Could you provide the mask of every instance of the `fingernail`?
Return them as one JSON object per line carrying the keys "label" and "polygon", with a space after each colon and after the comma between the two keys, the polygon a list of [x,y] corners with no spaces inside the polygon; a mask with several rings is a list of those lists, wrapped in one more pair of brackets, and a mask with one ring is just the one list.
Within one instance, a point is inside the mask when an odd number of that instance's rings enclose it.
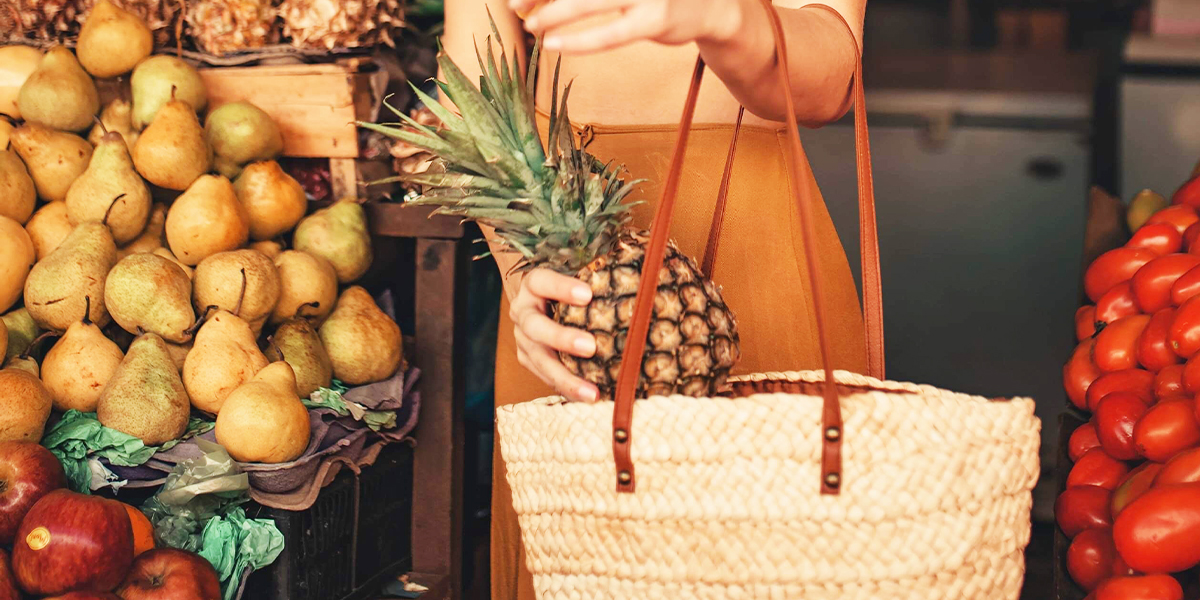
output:
{"label": "fingernail", "polygon": [[571,293],[573,299],[580,304],[587,304],[592,298],[592,293],[589,287],[585,285],[578,285],[580,286],[575,286]]}
{"label": "fingernail", "polygon": [[578,396],[583,400],[587,402],[594,402],[597,398],[597,393],[595,389],[590,386],[581,386],[578,392]]}
{"label": "fingernail", "polygon": [[587,357],[591,356],[596,350],[594,338],[590,336],[581,336],[575,340],[573,347],[580,356]]}
{"label": "fingernail", "polygon": [[[549,50],[557,50],[561,49],[562,43],[561,38],[555,37],[549,37],[544,39],[543,43],[543,47]],[[530,29],[534,29],[535,26],[533,21],[528,21]]]}

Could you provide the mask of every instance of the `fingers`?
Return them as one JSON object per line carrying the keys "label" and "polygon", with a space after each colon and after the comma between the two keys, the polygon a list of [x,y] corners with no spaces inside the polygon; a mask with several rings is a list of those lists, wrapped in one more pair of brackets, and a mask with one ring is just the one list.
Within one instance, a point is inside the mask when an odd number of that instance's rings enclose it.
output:
{"label": "fingers", "polygon": [[635,4],[637,0],[557,0],[543,6],[534,14],[529,15],[525,23],[527,29],[536,34],[551,30],[571,24],[592,16],[623,9]]}
{"label": "fingers", "polygon": [[663,32],[662,18],[648,18],[636,7],[625,13],[622,17],[594,27],[568,33],[555,33],[547,34],[543,41],[543,46],[548,50],[561,52],[565,54],[582,54],[606,51],[639,41],[653,39]]}
{"label": "fingers", "polygon": [[522,281],[522,289],[542,300],[548,299],[578,306],[586,306],[592,299],[591,288],[585,283],[575,278],[543,268],[531,271]]}
{"label": "fingers", "polygon": [[530,340],[518,327],[514,332],[518,348],[518,362],[539,377],[543,382],[552,387],[560,394],[572,401],[593,402],[598,398],[598,389],[592,384],[570,373],[548,346]]}

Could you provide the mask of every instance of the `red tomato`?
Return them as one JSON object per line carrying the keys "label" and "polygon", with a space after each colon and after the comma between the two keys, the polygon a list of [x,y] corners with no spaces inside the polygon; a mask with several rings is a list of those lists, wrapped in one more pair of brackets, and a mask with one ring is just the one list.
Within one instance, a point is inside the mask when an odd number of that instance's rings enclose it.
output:
{"label": "red tomato", "polygon": [[[1189,254],[1170,254],[1157,258],[1143,266],[1132,278],[1131,283],[1135,298],[1142,311],[1149,314],[1171,305],[1171,288],[1184,274],[1200,265],[1200,256]],[[1099,302],[1097,308],[1099,315]]]}
{"label": "red tomato", "polygon": [[1172,225],[1163,223],[1144,226],[1136,231],[1129,242],[1124,246],[1134,248],[1143,248],[1151,251],[1160,256],[1181,252],[1183,248],[1183,235]]}
{"label": "red tomato", "polygon": [[1095,342],[1095,338],[1089,338],[1078,345],[1071,358],[1063,367],[1064,388],[1072,404],[1081,409],[1087,409],[1086,394],[1088,388],[1102,373],[1092,360],[1092,352]]}
{"label": "red tomato", "polygon": [[1093,356],[1096,366],[1106,372],[1111,372],[1138,367],[1136,353],[1138,340],[1152,318],[1148,315],[1134,315],[1119,319],[1107,325],[1096,337],[1096,341],[1093,351]]}
{"label": "red tomato", "polygon": [[1113,563],[1112,574],[1113,576],[1118,577],[1135,575],[1136,573],[1133,569],[1129,567],[1127,563],[1122,559],[1118,553]]}
{"label": "red tomato", "polygon": [[1179,233],[1183,234],[1188,227],[1200,220],[1195,209],[1190,206],[1182,205],[1170,206],[1155,213],[1147,220],[1143,226],[1161,223],[1167,223],[1173,225]]}
{"label": "red tomato", "polygon": [[1184,183],[1173,195],[1171,201],[1172,205],[1187,205],[1196,208],[1200,208],[1200,177],[1193,177]]}
{"label": "red tomato", "polygon": [[1141,267],[1157,257],[1154,253],[1142,248],[1126,248],[1122,247],[1111,250],[1099,256],[1087,269],[1084,280],[1086,294],[1094,302],[1098,300],[1109,290],[1119,284],[1130,280]]}
{"label": "red tomato", "polygon": [[1184,389],[1187,394],[1194,394],[1200,391],[1200,353],[1187,361],[1184,367],[1183,378]]}
{"label": "red tomato", "polygon": [[1168,342],[1169,333],[1177,311],[1173,308],[1165,308],[1154,313],[1138,341],[1137,350],[1137,355],[1139,363],[1151,371],[1157,372],[1165,367],[1179,363],[1181,359],[1171,348]]}
{"label": "red tomato", "polygon": [[1124,508],[1154,486],[1157,476],[1165,466],[1163,464],[1152,462],[1146,462],[1129,472],[1114,490],[1111,502],[1111,509],[1113,517],[1117,517]]}
{"label": "red tomato", "polygon": [[1101,324],[1106,325],[1124,317],[1138,314],[1142,312],[1137,305],[1131,282],[1124,282],[1115,286],[1103,295],[1095,304],[1095,321],[1098,326]]}
{"label": "red tomato", "polygon": [[1105,374],[1095,380],[1088,388],[1086,396],[1087,406],[1090,410],[1095,411],[1101,399],[1114,392],[1131,392],[1136,394],[1148,405],[1154,403],[1154,387],[1155,375],[1143,369],[1129,369]]}
{"label": "red tomato", "polygon": [[1096,324],[1096,311],[1094,305],[1087,305],[1079,308],[1076,313],[1075,318],[1077,341],[1081,341],[1091,337],[1095,334]]}
{"label": "red tomato", "polygon": [[[1183,450],[1200,446],[1200,427],[1194,414],[1194,402],[1189,400],[1161,402],[1147,410],[1134,427],[1134,442],[1138,452],[1150,461],[1164,462]],[[1098,432],[1103,433],[1102,428],[1098,427]]]}
{"label": "red tomato", "polygon": [[1183,600],[1183,590],[1179,582],[1169,575],[1154,575],[1115,577],[1104,582],[1095,591],[1095,600]]}
{"label": "red tomato", "polygon": [[1069,458],[1073,461],[1077,461],[1083,454],[1092,449],[1101,447],[1094,421],[1095,419],[1076,428],[1069,438],[1068,447]]}
{"label": "red tomato", "polygon": [[[1200,293],[1200,267],[1196,267],[1186,272],[1172,285],[1171,292],[1171,300],[1173,305],[1178,306],[1182,305],[1186,300]],[[1200,245],[1196,247],[1200,250]]]}
{"label": "red tomato", "polygon": [[1127,464],[1110,456],[1102,449],[1094,449],[1085,453],[1074,465],[1068,474],[1067,487],[1090,486],[1095,486],[1114,490],[1130,470]]}
{"label": "red tomato", "polygon": [[1056,521],[1066,536],[1071,538],[1088,529],[1111,526],[1112,522],[1110,503],[1112,492],[1107,489],[1095,486],[1080,486],[1067,489],[1057,497],[1055,508]]}
{"label": "red tomato", "polygon": [[1200,563],[1200,484],[1190,483],[1155,487],[1127,507],[1115,521],[1114,538],[1119,554],[1131,568],[1144,573],[1165,573],[1183,571]]}
{"label": "red tomato", "polygon": [[[1099,441],[1105,453],[1117,460],[1132,460],[1139,457],[1133,434],[1136,424],[1148,410],[1147,401],[1132,392],[1114,392],[1104,397],[1099,403],[1095,412],[1094,420]],[[1087,458],[1086,454],[1078,460],[1082,461]],[[1100,483],[1089,484],[1109,487]]]}
{"label": "red tomato", "polygon": [[1193,223],[1183,234],[1183,242],[1185,250],[1191,253],[1197,237],[1200,237],[1200,220],[1196,223]]}
{"label": "red tomato", "polygon": [[1200,481],[1200,448],[1195,448],[1178,453],[1167,462],[1157,476],[1154,483],[1156,487],[1167,485],[1196,482]]}
{"label": "red tomato", "polygon": [[1084,531],[1074,538],[1067,552],[1067,570],[1073,580],[1085,591],[1092,591],[1103,581],[1111,577],[1117,554],[1111,528],[1098,528]]}
{"label": "red tomato", "polygon": [[1156,398],[1160,399],[1167,396],[1184,392],[1183,377],[1184,365],[1178,364],[1163,368],[1155,374],[1154,387],[1154,393]]}
{"label": "red tomato", "polygon": [[1168,341],[1173,350],[1182,358],[1187,359],[1196,354],[1200,349],[1200,297],[1192,297],[1180,305],[1176,313],[1175,320],[1172,324],[1168,336]]}

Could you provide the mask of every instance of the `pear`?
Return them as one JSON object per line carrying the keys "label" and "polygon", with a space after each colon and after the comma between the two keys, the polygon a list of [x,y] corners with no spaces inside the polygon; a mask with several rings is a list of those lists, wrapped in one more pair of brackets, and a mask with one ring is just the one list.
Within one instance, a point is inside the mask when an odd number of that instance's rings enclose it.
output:
{"label": "pear", "polygon": [[64,131],[81,131],[89,127],[100,108],[98,92],[94,82],[81,66],[73,53],[61,45],[52,48],[43,56],[37,68],[21,87],[18,97],[18,106],[25,121]]}
{"label": "pear", "polygon": [[293,248],[325,258],[333,265],[340,283],[345,284],[358,280],[369,269],[372,259],[371,242],[364,209],[354,199],[345,199],[335,203],[329,207],[315,212],[300,222],[295,232]]}
{"label": "pear", "polygon": [[101,394],[97,404],[97,418],[104,426],[138,438],[147,446],[158,446],[182,436],[187,427],[190,411],[189,399],[164,341],[154,333],[146,333],[135,340]]}
{"label": "pear", "polygon": [[116,247],[107,226],[102,223],[89,222],[77,226],[55,251],[34,266],[25,283],[24,291],[25,305],[37,324],[47,330],[63,332],[84,312],[87,296],[96,300],[89,304],[88,318],[101,326],[108,324],[109,314],[103,301],[106,277],[117,262]]}
{"label": "pear", "polygon": [[[142,179],[135,170],[123,137],[117,132],[108,132],[95,149],[87,170],[71,185],[66,198],[68,217],[73,225],[104,219],[116,244],[121,245],[131,242],[145,230],[152,204],[150,192]],[[119,196],[120,200],[113,206],[112,198]]]}
{"label": "pear", "polygon": [[189,280],[194,279],[194,269],[182,263],[166,248],[161,247],[156,249],[151,253],[169,260],[179,266],[187,276]]}
{"label": "pear", "polygon": [[275,261],[281,283],[281,294],[270,319],[271,324],[278,324],[297,316],[308,319],[319,326],[332,311],[337,301],[338,287],[337,275],[332,266],[326,259],[306,252],[290,250],[282,253]]}
{"label": "pear", "polygon": [[8,147],[0,146],[5,149],[0,149],[0,216],[6,216],[24,225],[33,213],[36,202],[36,192],[33,182],[25,165],[15,151]]}
{"label": "pear", "polygon": [[307,212],[307,200],[303,187],[274,161],[262,161],[248,164],[234,182],[234,188],[238,198],[246,208],[250,218],[251,239],[261,241],[275,238],[294,228]]}
{"label": "pear", "polygon": [[379,309],[371,295],[361,286],[352,286],[343,292],[333,312],[319,329],[320,338],[331,360],[336,378],[348,385],[361,385],[384,380],[392,376],[403,363],[401,332],[397,324]]}
{"label": "pear", "polygon": [[65,201],[55,201],[47,204],[34,213],[26,224],[25,228],[32,242],[36,252],[37,260],[42,260],[52,252],[69,235],[73,228],[68,218],[66,205]]}
{"label": "pear", "polygon": [[59,411],[76,410],[83,412],[94,412],[102,392],[122,361],[124,354],[116,344],[107,338],[101,330],[85,314],[84,318],[71,324],[65,333],[46,354],[41,364],[41,378],[53,400],[54,408]]}
{"label": "pear", "polygon": [[114,5],[108,0],[98,0],[81,28],[76,47],[80,64],[96,78],[110,78],[129,73],[141,61],[150,55],[153,48],[153,37],[148,25],[136,16]]}
{"label": "pear", "polygon": [[296,377],[298,394],[304,399],[321,388],[327,388],[331,385],[332,373],[332,365],[317,332],[308,321],[301,319],[292,319],[279,326],[271,338],[265,353],[267,359],[273,362],[284,361],[291,365]]}
{"label": "pear", "polygon": [[177,344],[166,342],[167,349],[175,365],[178,372],[182,375],[183,368],[187,357],[194,345],[193,341],[189,341],[181,344]]}
{"label": "pear", "polygon": [[196,319],[191,306],[191,281],[178,265],[167,259],[154,254],[140,253],[121,259],[108,275],[104,291],[105,303],[114,321],[130,333],[151,332],[170,342],[183,343],[190,339]]}
{"label": "pear", "polygon": [[309,446],[311,427],[308,411],[297,395],[296,378],[287,362],[274,362],[260,371],[256,376],[230,394],[216,420],[215,433],[217,440],[236,461],[273,464],[289,462],[301,456]]}
{"label": "pear", "polygon": [[273,262],[266,256],[254,250],[239,250],[215,254],[202,261],[196,268],[193,280],[193,297],[198,312],[213,307],[234,313],[248,323],[256,334],[262,330],[263,326],[278,302],[281,291],[280,276]]}
{"label": "pear", "polygon": [[7,349],[9,342],[9,338],[7,326],[2,319],[0,322],[0,347]]}
{"label": "pear", "polygon": [[37,443],[41,440],[46,422],[51,412],[52,402],[50,394],[37,376],[22,368],[7,367],[0,370],[0,441],[25,441]]}
{"label": "pear", "polygon": [[150,213],[146,226],[142,233],[123,247],[119,247],[118,252],[120,258],[133,254],[145,252],[152,252],[163,247],[165,243],[165,223],[167,212],[167,206],[161,203],[155,203],[151,206]]}
{"label": "pear", "polygon": [[0,216],[0,312],[6,311],[20,299],[27,278],[36,261],[35,249],[29,236],[19,223],[7,217]]}
{"label": "pear", "polygon": [[64,201],[71,185],[86,169],[91,158],[93,148],[86,140],[73,134],[56,131],[35,123],[26,123],[11,133],[12,146],[24,162],[34,183],[38,196],[47,201]]}
{"label": "pear", "polygon": [[168,213],[165,226],[166,236],[170,250],[182,263],[194,267],[207,257],[218,253],[237,249],[247,242],[249,233],[248,223],[249,219],[244,207],[238,200],[230,181],[223,177],[206,175],[201,177],[183,194],[174,201]]}
{"label": "pear", "polygon": [[150,57],[139,63],[133,71],[130,82],[133,104],[133,128],[140,131],[152,122],[157,113],[169,100],[176,99],[189,104],[195,112],[203,111],[207,104],[207,92],[206,87],[198,71],[186,62],[174,56],[164,54]]}
{"label": "pear", "polygon": [[8,343],[4,356],[5,360],[27,353],[31,344],[42,332],[25,308],[21,308],[4,315],[0,320],[5,326],[8,333]]}
{"label": "pear", "polygon": [[41,50],[28,46],[15,44],[0,47],[0,113],[6,114],[15,119],[22,119],[18,104],[19,90],[32,73],[36,70],[41,61],[43,54]]}
{"label": "pear", "polygon": [[248,248],[259,251],[273,260],[277,259],[284,250],[283,246],[280,242],[272,240],[251,243]]}
{"label": "pear", "polygon": [[94,146],[98,145],[103,135],[109,132],[119,133],[124,139],[127,148],[133,149],[139,134],[132,126],[132,105],[129,101],[119,98],[112,101],[101,111],[99,123],[92,127],[87,139]]}
{"label": "pear", "polygon": [[164,104],[148,127],[139,136],[132,157],[138,171],[147,181],[163,188],[180,191],[185,190],[204,173],[208,172],[211,165],[212,153],[204,137],[195,113],[190,105],[180,100],[172,100]]}
{"label": "pear", "polygon": [[243,165],[251,162],[271,159],[281,154],[283,147],[282,137],[277,123],[264,111],[246,100],[222,105],[209,113],[205,126],[206,137],[214,152],[214,165],[219,173],[232,179],[240,174]]}
{"label": "pear", "polygon": [[182,374],[184,383],[194,408],[212,414],[219,414],[226,399],[233,391],[249,380],[267,365],[268,361],[258,347],[255,335],[247,322],[229,312],[218,309],[204,324],[196,334],[192,350],[187,354]]}
{"label": "pear", "polygon": [[1169,203],[1167,199],[1150,189],[1143,189],[1132,200],[1126,213],[1126,219],[1131,231],[1136,231],[1155,213],[1167,207]]}
{"label": "pear", "polygon": [[[0,147],[6,148],[10,148],[10,137],[15,128],[14,124],[6,119],[0,118]],[[1,51],[4,47],[0,47]]]}

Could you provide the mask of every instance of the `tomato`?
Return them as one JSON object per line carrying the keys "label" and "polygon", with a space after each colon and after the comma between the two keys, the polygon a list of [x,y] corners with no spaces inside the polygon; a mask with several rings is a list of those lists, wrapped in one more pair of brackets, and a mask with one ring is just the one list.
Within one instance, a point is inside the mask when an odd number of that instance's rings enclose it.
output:
{"label": "tomato", "polygon": [[1093,358],[1095,363],[1102,371],[1111,372],[1138,367],[1136,355],[1137,343],[1139,338],[1151,319],[1150,315],[1134,315],[1119,319],[1107,325],[1096,337],[1096,341],[1093,351]]}
{"label": "tomato", "polygon": [[1075,319],[1077,342],[1094,336],[1096,328],[1096,311],[1094,305],[1086,305],[1079,308],[1076,313]]}
{"label": "tomato", "polygon": [[1092,591],[1103,581],[1112,576],[1113,566],[1118,557],[1111,529],[1106,527],[1086,530],[1075,537],[1067,551],[1067,570],[1073,580],[1085,591]]}
{"label": "tomato", "polygon": [[[1200,293],[1200,267],[1196,267],[1186,272],[1172,285],[1171,292],[1171,301],[1173,305],[1178,306],[1182,305],[1185,301]],[[1200,250],[1200,245],[1196,247]]]}
{"label": "tomato", "polygon": [[1101,399],[1114,392],[1131,392],[1136,394],[1148,405],[1154,402],[1154,387],[1155,375],[1143,369],[1127,369],[1105,374],[1096,379],[1088,388],[1086,395],[1087,407],[1094,412]]}
{"label": "tomato", "polygon": [[1081,456],[1089,450],[1101,447],[1094,421],[1093,420],[1076,428],[1069,438],[1068,447],[1069,458],[1073,461],[1077,461]]}
{"label": "tomato", "polygon": [[[1134,442],[1138,452],[1147,459],[1157,462],[1165,462],[1179,452],[1200,445],[1200,426],[1197,422],[1194,412],[1194,402],[1190,400],[1161,402],[1147,410],[1134,427]],[[1103,429],[1098,427],[1103,442]]]}
{"label": "tomato", "polygon": [[1088,268],[1085,273],[1084,283],[1087,296],[1094,302],[1098,300],[1109,290],[1119,284],[1130,280],[1141,267],[1157,257],[1154,253],[1143,248],[1126,248],[1122,247],[1111,250],[1099,256]]}
{"label": "tomato", "polygon": [[1194,448],[1179,453],[1166,462],[1163,468],[1156,477],[1154,485],[1159,486],[1196,482],[1200,481],[1200,448]]}
{"label": "tomato", "polygon": [[1181,235],[1186,231],[1188,227],[1200,220],[1200,216],[1197,215],[1196,209],[1190,206],[1182,205],[1176,205],[1161,210],[1153,214],[1146,222],[1143,226],[1161,223],[1167,223],[1173,225]]}
{"label": "tomato", "polygon": [[1200,354],[1197,354],[1187,361],[1184,367],[1183,378],[1184,389],[1187,394],[1194,394],[1200,391]]}
{"label": "tomato", "polygon": [[1184,365],[1178,364],[1163,368],[1155,374],[1154,387],[1154,393],[1156,398],[1160,399],[1167,396],[1184,392],[1183,377]]}
{"label": "tomato", "polygon": [[1129,472],[1114,490],[1111,502],[1111,509],[1113,517],[1117,517],[1124,508],[1153,487],[1158,475],[1164,467],[1162,463],[1147,462]]}
{"label": "tomato", "polygon": [[1195,244],[1195,240],[1200,236],[1200,221],[1189,226],[1188,228],[1183,234],[1183,248],[1189,253],[1195,253],[1191,251]]}
{"label": "tomato", "polygon": [[1131,248],[1143,248],[1151,251],[1160,256],[1181,252],[1183,248],[1183,235],[1172,225],[1163,223],[1144,226],[1136,231],[1129,242],[1124,245]]}
{"label": "tomato", "polygon": [[1112,566],[1112,575],[1116,577],[1129,576],[1137,574],[1133,569],[1129,567],[1127,563],[1121,558],[1118,552]]}
{"label": "tomato", "polygon": [[1088,388],[1102,373],[1092,360],[1092,352],[1095,342],[1095,338],[1089,338],[1078,345],[1069,361],[1064,366],[1063,370],[1064,388],[1072,404],[1081,409],[1087,409],[1086,394]]}
{"label": "tomato", "polygon": [[1168,342],[1170,329],[1175,319],[1176,312],[1175,308],[1165,308],[1154,313],[1138,341],[1137,346],[1137,357],[1140,364],[1151,371],[1157,372],[1165,367],[1179,363],[1181,359],[1171,348]]}
{"label": "tomato", "polygon": [[1200,483],[1187,483],[1153,488],[1128,506],[1115,521],[1114,538],[1120,556],[1136,571],[1146,573],[1166,573],[1186,570],[1200,562]]}
{"label": "tomato", "polygon": [[1095,600],[1182,600],[1184,592],[1179,582],[1169,575],[1156,574],[1140,576],[1116,577],[1108,580],[1101,584],[1095,591]]}
{"label": "tomato", "polygon": [[1171,287],[1186,273],[1200,265],[1200,256],[1189,254],[1170,254],[1157,258],[1143,266],[1131,279],[1131,284],[1136,301],[1143,312],[1150,313],[1171,306]]}
{"label": "tomato", "polygon": [[1085,453],[1072,467],[1067,478],[1067,487],[1089,486],[1095,486],[1113,490],[1130,471],[1128,465],[1110,456],[1102,449],[1094,449]]}
{"label": "tomato", "polygon": [[[1114,392],[1104,397],[1098,405],[1094,417],[1098,438],[1105,453],[1117,460],[1132,460],[1139,457],[1133,434],[1136,424],[1148,410],[1147,401],[1132,392]],[[1106,487],[1099,483],[1090,483]],[[1078,460],[1083,461],[1087,455]]]}
{"label": "tomato", "polygon": [[1200,296],[1195,296],[1182,303],[1176,313],[1175,320],[1172,324],[1168,336],[1168,341],[1174,351],[1185,360],[1200,351]]}
{"label": "tomato", "polygon": [[1092,528],[1107,527],[1112,525],[1110,502],[1112,494],[1111,490],[1095,486],[1080,486],[1067,489],[1058,496],[1055,505],[1055,520],[1066,536],[1072,539],[1081,532]]}
{"label": "tomato", "polygon": [[1115,286],[1103,295],[1095,304],[1095,321],[1097,326],[1106,325],[1126,316],[1136,315],[1142,312],[1136,302],[1131,282],[1124,282]]}
{"label": "tomato", "polygon": [[1200,208],[1200,177],[1193,177],[1184,183],[1173,195],[1171,201],[1172,205],[1187,205],[1196,208]]}

